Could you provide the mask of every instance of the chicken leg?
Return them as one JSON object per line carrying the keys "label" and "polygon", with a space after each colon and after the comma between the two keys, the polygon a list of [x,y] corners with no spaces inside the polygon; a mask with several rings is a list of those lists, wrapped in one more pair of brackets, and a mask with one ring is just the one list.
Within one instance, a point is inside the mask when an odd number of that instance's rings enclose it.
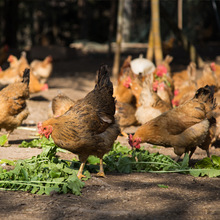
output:
{"label": "chicken leg", "polygon": [[85,164],[85,162],[81,163],[81,165],[77,174],[77,177],[80,179],[84,177],[86,177],[86,176],[82,174]]}
{"label": "chicken leg", "polygon": [[103,164],[103,159],[100,159],[100,170],[97,174],[97,176],[103,177],[106,178],[104,171]]}

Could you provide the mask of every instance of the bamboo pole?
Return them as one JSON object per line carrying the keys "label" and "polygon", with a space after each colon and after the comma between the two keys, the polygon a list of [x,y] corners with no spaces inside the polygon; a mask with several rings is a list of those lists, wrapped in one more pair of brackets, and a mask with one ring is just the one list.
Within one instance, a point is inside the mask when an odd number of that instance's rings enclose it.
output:
{"label": "bamboo pole", "polygon": [[117,27],[116,44],[116,48],[114,57],[113,70],[112,69],[113,77],[113,81],[116,82],[118,76],[120,64],[121,45],[122,40],[122,36],[123,20],[123,12],[124,0],[119,0],[119,3],[117,19]]}
{"label": "bamboo pole", "polygon": [[152,26],[154,42],[154,52],[156,65],[160,64],[162,61],[163,60],[162,47],[160,33],[160,21],[159,4],[159,0],[151,0],[151,10]]}
{"label": "bamboo pole", "polygon": [[147,59],[153,61],[154,51],[154,40],[153,35],[152,24],[151,24],[149,36],[148,43],[148,47],[146,57]]}

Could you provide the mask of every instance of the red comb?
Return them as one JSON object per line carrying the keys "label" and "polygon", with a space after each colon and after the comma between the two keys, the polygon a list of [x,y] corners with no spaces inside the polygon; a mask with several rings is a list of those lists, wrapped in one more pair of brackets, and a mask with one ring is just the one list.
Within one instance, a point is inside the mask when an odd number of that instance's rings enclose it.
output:
{"label": "red comb", "polygon": [[44,84],[41,89],[41,91],[45,91],[49,89],[48,84]]}
{"label": "red comb", "polygon": [[8,62],[12,62],[14,60],[13,55],[10,55],[8,58]]}
{"label": "red comb", "polygon": [[215,61],[214,63],[213,61],[210,65],[212,71],[216,71]]}

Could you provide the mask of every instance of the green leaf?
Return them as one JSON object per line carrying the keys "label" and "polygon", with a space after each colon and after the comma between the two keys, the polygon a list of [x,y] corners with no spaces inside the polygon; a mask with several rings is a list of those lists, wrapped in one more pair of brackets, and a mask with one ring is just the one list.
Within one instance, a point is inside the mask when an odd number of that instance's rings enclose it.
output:
{"label": "green leaf", "polygon": [[63,177],[59,177],[61,178],[53,178],[53,182],[55,182],[59,184],[65,181],[65,178]]}
{"label": "green leaf", "polygon": [[64,172],[68,174],[73,174],[74,172],[74,170],[68,167],[66,167],[63,169],[63,173]]}
{"label": "green leaf", "polygon": [[51,192],[56,191],[54,192],[59,192],[60,190],[60,188],[58,187],[45,187],[45,193],[46,195],[50,195]]}
{"label": "green leaf", "polygon": [[49,173],[52,178],[57,178],[61,176],[61,172],[58,170],[54,170],[56,169],[52,170],[51,169],[50,173]]}
{"label": "green leaf", "polygon": [[31,191],[32,194],[35,194],[39,189],[40,188],[36,186],[35,185]]}
{"label": "green leaf", "polygon": [[217,177],[220,176],[220,171],[219,169],[215,169],[211,168],[212,169],[194,169],[190,170],[190,174],[194,176],[195,177],[203,176],[207,176],[211,178],[213,177]]}
{"label": "green leaf", "polygon": [[62,190],[65,195],[68,191],[67,187],[67,183],[63,184]]}
{"label": "green leaf", "polygon": [[95,165],[100,163],[100,159],[98,157],[91,155],[90,155],[87,160],[88,163],[91,164]]}
{"label": "green leaf", "polygon": [[163,184],[157,184],[158,187],[163,188],[168,188],[168,186]]}
{"label": "green leaf", "polygon": [[120,157],[118,161],[118,163],[117,170],[121,173],[131,173],[132,169],[132,159],[128,157]]}
{"label": "green leaf", "polygon": [[21,168],[21,172],[23,177],[23,180],[28,181],[28,174],[27,170],[26,170],[23,168]]}
{"label": "green leaf", "polygon": [[46,192],[45,191],[44,187],[40,187],[40,189],[37,193],[38,195],[42,195]]}
{"label": "green leaf", "polygon": [[2,135],[0,138],[0,146],[4,146],[7,141],[8,141],[7,136],[8,135]]}
{"label": "green leaf", "polygon": [[[33,140],[29,142],[23,141],[22,142],[19,146],[19,147],[28,148],[37,148],[35,147],[42,148],[49,148],[53,146],[55,146],[55,144],[53,140],[50,135],[49,139],[47,139],[47,138],[43,136],[41,139],[33,139]],[[60,152],[68,152],[67,150],[57,147],[57,151]]]}
{"label": "green leaf", "polygon": [[220,168],[220,156],[212,155],[211,160],[212,158],[213,163],[218,167]]}
{"label": "green leaf", "polygon": [[202,168],[206,169],[209,168],[213,168],[213,164],[210,158],[208,157],[205,158],[195,164],[195,168],[200,169],[204,169]]}
{"label": "green leaf", "polygon": [[189,157],[188,153],[186,153],[181,164],[181,165],[180,169],[184,169],[189,167]]}
{"label": "green leaf", "polygon": [[4,164],[4,163],[8,165],[13,166],[15,165],[15,161],[13,161],[6,159],[1,159],[0,162],[0,164]]}

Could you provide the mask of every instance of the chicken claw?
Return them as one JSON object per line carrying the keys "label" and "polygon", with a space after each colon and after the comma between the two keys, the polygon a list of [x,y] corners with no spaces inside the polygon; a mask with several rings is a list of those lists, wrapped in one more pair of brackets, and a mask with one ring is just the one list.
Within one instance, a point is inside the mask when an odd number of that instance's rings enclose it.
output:
{"label": "chicken claw", "polygon": [[106,176],[104,172],[98,172],[96,175],[100,177],[106,178]]}

